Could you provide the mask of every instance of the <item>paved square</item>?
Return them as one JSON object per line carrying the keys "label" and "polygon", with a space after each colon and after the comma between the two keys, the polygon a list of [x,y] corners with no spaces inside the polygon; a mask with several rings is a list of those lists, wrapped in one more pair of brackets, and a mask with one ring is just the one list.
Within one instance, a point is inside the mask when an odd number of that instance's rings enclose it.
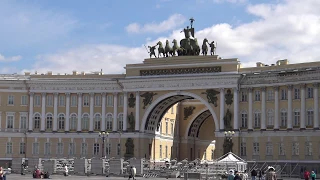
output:
{"label": "paved square", "polygon": [[[129,178],[119,177],[113,177],[95,176],[88,176],[90,177],[84,176],[79,176],[73,175],[66,177],[65,177],[62,175],[54,175],[50,176],[50,179],[61,180],[78,180],[82,179],[95,180],[126,180]],[[27,180],[33,179],[31,174],[24,175],[16,174],[11,174],[7,176],[7,180]],[[166,178],[149,178],[147,179],[152,179],[157,180],[164,179]],[[146,179],[148,178],[138,177],[137,180]]]}

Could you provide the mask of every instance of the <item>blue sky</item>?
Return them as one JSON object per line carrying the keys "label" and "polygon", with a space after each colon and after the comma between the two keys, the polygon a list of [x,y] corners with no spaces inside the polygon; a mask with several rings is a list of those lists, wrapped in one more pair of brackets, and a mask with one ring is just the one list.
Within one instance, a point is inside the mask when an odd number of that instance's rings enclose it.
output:
{"label": "blue sky", "polygon": [[289,58],[292,62],[309,61],[319,60],[319,46],[320,14],[317,9],[320,5],[318,0],[306,0],[302,2],[291,0],[276,0],[272,1],[254,0],[141,0],[134,1],[128,0],[107,1],[101,0],[0,0],[0,53],[1,73],[21,73],[25,71],[39,71],[43,74],[50,70],[56,73],[69,73],[73,70],[84,71],[88,72],[103,69],[105,73],[123,73],[125,64],[142,62],[148,55],[143,45],[153,44],[160,40],[181,38],[180,30],[189,24],[188,20],[191,16],[196,20],[194,25],[198,39],[208,38],[219,42],[218,54],[223,57],[237,57],[246,66],[251,66],[258,61],[274,61],[278,59]]}

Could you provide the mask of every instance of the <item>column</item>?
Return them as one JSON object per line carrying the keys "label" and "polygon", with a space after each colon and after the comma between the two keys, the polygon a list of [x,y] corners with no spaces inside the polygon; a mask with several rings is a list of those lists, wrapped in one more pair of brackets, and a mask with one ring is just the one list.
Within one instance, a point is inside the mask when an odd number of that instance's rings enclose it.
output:
{"label": "column", "polygon": [[292,106],[292,91],[293,87],[292,85],[288,85],[288,110],[287,119],[288,117],[287,122],[288,120],[287,124],[287,128],[288,130],[292,130],[293,126],[292,125],[293,118],[292,120],[293,113]]}
{"label": "column", "polygon": [[262,90],[262,94],[261,109],[261,130],[266,130],[266,87],[262,87],[261,90]]}
{"label": "column", "polygon": [[58,106],[58,93],[54,93],[54,107],[53,122],[53,131],[57,131],[57,120]]}
{"label": "column", "polygon": [[305,98],[306,94],[305,90],[306,88],[306,84],[301,84],[300,88],[301,88],[300,92],[301,94],[301,98],[300,96],[301,100],[300,99],[301,103],[301,108],[300,108],[301,110],[299,111],[301,112],[300,116],[301,114],[300,119],[300,129],[306,129],[306,100]]}
{"label": "column", "polygon": [[41,121],[40,125],[41,123],[40,131],[43,131],[41,132],[45,131],[45,127],[46,121],[45,123],[46,116],[45,112],[46,100],[46,93],[42,93],[41,96],[42,94],[41,98],[42,96],[41,109]]}
{"label": "column", "polygon": [[113,121],[113,131],[117,131],[118,129],[118,123],[117,119],[118,115],[117,108],[118,110],[118,93],[114,93],[114,106]]}
{"label": "column", "polygon": [[106,112],[106,93],[102,93],[102,111],[101,109],[102,114],[101,131],[105,131],[106,130],[106,126],[105,121],[106,123],[106,116],[105,118]]}
{"label": "column", "polygon": [[65,131],[68,132],[69,132],[70,128],[70,93],[65,93],[66,95],[66,116]]}
{"label": "column", "polygon": [[275,103],[275,107],[274,122],[274,130],[279,130],[279,88],[277,85],[275,88],[274,86],[274,90],[275,100],[274,98]]}
{"label": "column", "polygon": [[234,129],[237,130],[239,129],[239,102],[238,93],[238,89],[237,87],[233,89],[234,93]]}
{"label": "column", "polygon": [[313,92],[314,108],[314,121],[313,125],[314,129],[319,129],[319,101],[318,97],[319,99],[318,94],[319,85],[318,83],[314,83],[313,86]]}
{"label": "column", "polygon": [[127,92],[124,92],[124,98],[123,113],[123,131],[127,131],[127,118],[128,114],[127,116],[128,112],[127,113],[128,109],[128,103]]}
{"label": "column", "polygon": [[81,132],[82,128],[81,130],[81,126],[82,120],[81,122],[82,118],[82,93],[78,93],[78,116],[77,131],[80,132]]}
{"label": "column", "polygon": [[94,93],[90,93],[90,105],[89,103],[90,107],[90,116],[89,114],[90,118],[89,127],[89,132],[93,132],[94,120]]}
{"label": "column", "polygon": [[249,100],[248,104],[249,106],[248,110],[249,108],[248,121],[248,130],[251,130],[252,132],[253,128],[253,99],[252,90],[253,90],[252,88],[248,88],[248,102]]}
{"label": "column", "polygon": [[222,87],[220,90],[220,124],[219,122],[220,126],[220,130],[224,130],[224,110],[225,112],[224,107],[224,90]]}
{"label": "column", "polygon": [[136,100],[135,104],[136,108],[135,119],[135,131],[140,131],[140,92],[136,92]]}
{"label": "column", "polygon": [[33,131],[33,100],[34,94],[32,91],[29,95],[30,99],[29,97],[29,126],[28,131],[31,132]]}

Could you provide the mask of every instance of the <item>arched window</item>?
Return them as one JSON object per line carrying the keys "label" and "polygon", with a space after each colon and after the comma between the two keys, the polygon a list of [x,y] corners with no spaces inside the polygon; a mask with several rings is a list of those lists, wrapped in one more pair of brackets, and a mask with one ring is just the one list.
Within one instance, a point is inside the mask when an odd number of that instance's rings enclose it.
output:
{"label": "arched window", "polygon": [[101,115],[100,114],[96,114],[94,118],[94,130],[96,131],[100,131],[101,125]]}
{"label": "arched window", "polygon": [[112,114],[107,114],[106,119],[106,124],[105,122],[106,126],[106,130],[108,131],[112,131],[112,127],[113,119]]}
{"label": "arched window", "polygon": [[118,118],[118,130],[121,130],[119,131],[123,130],[123,114],[120,114]]}
{"label": "arched window", "polygon": [[65,124],[65,118],[64,114],[59,114],[58,119],[58,129],[60,130],[64,130]]}
{"label": "arched window", "polygon": [[89,115],[88,114],[84,114],[82,118],[82,130],[86,130],[86,132],[89,128]]}
{"label": "arched window", "polygon": [[283,128],[287,126],[287,113],[286,109],[282,109],[281,111],[280,118],[280,126],[283,127]]}
{"label": "arched window", "polygon": [[52,114],[47,114],[46,119],[46,129],[51,130],[52,130],[53,117]]}
{"label": "arched window", "polygon": [[41,117],[40,119],[40,114],[38,113],[34,115],[34,129],[40,129],[40,121]]}
{"label": "arched window", "polygon": [[72,114],[70,120],[70,129],[71,131],[75,131],[77,128],[77,115],[76,114]]}
{"label": "arched window", "polygon": [[261,120],[261,115],[260,111],[256,110],[254,113],[254,128],[260,128]]}
{"label": "arched window", "polygon": [[274,114],[273,110],[269,109],[267,113],[267,126],[269,126],[269,127],[274,125]]}
{"label": "arched window", "polygon": [[248,120],[248,116],[246,111],[242,111],[241,114],[241,128],[247,128],[248,127],[247,124]]}
{"label": "arched window", "polygon": [[295,127],[300,126],[300,111],[301,110],[298,109],[294,110],[294,119],[293,126],[297,126]]}
{"label": "arched window", "polygon": [[313,126],[314,117],[314,113],[313,109],[308,109],[307,112],[307,119],[306,126]]}

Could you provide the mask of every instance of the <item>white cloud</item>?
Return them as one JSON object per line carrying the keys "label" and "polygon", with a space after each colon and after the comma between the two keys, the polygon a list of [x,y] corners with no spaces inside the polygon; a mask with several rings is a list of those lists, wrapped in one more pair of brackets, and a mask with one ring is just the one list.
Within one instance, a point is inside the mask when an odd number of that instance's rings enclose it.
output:
{"label": "white cloud", "polygon": [[226,3],[224,2],[231,3],[244,3],[248,1],[246,0],[212,0],[216,3]]}
{"label": "white cloud", "polygon": [[147,24],[141,25],[137,23],[133,23],[128,25],[126,28],[127,32],[132,33],[141,33],[145,32],[154,33],[160,33],[169,31],[174,29],[184,24],[186,20],[186,19],[183,15],[179,14],[173,14],[173,15],[168,18],[168,19],[163,21],[159,23],[155,23],[155,22]]}
{"label": "white cloud", "polygon": [[0,62],[11,62],[18,61],[22,59],[22,56],[19,55],[17,56],[6,57],[1,54],[0,55]]}
{"label": "white cloud", "polygon": [[[320,1],[316,0],[295,1],[287,0],[277,4],[260,4],[247,6],[247,12],[257,17],[254,21],[236,26],[224,23],[211,26],[197,31],[196,36],[201,46],[203,38],[207,38],[210,41],[214,40],[218,43],[217,52],[221,57],[226,58],[230,57],[237,58],[246,66],[253,66],[257,62],[262,62],[272,64],[281,59],[288,59],[292,63],[297,63],[320,60],[320,11],[317,10],[320,5]],[[144,46],[132,48],[110,45],[89,45],[55,54],[51,54],[39,56],[39,62],[34,66],[34,70],[39,70],[44,71],[50,70],[61,73],[70,72],[75,69],[79,71],[96,71],[103,67],[105,73],[124,73],[124,64],[141,63],[145,58],[149,58]],[[170,35],[151,40],[149,38],[146,43],[153,46],[159,40],[164,43],[166,39],[171,41],[174,39],[181,40],[183,36],[179,29],[173,31]],[[197,29],[197,23],[193,24]]]}

